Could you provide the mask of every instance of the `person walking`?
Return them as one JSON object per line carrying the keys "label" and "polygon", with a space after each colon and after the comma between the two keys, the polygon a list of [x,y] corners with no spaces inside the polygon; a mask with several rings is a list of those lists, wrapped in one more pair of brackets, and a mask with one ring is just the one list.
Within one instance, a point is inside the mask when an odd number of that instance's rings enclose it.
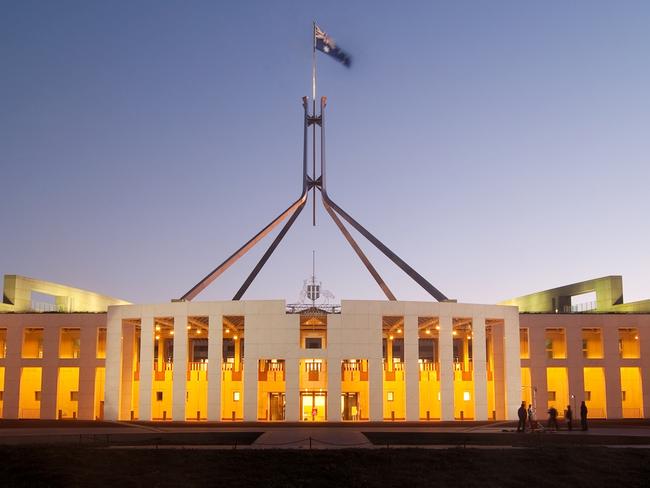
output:
{"label": "person walking", "polygon": [[518,410],[518,418],[519,420],[517,428],[517,432],[525,432],[525,428],[527,416],[527,414],[524,400],[522,401],[520,406]]}
{"label": "person walking", "polygon": [[554,430],[556,431],[558,430],[558,426],[557,419],[558,413],[557,409],[553,406],[551,406],[548,411],[548,415],[549,415],[547,427],[550,430],[553,425]]}
{"label": "person walking", "polygon": [[567,423],[567,427],[569,431],[572,431],[572,426],[573,412],[570,405],[567,405],[566,411],[565,414],[565,419]]}
{"label": "person walking", "polygon": [[534,411],[531,404],[529,404],[528,407],[527,411],[527,415],[531,432],[535,431]]}
{"label": "person walking", "polygon": [[580,407],[580,411],[581,427],[583,431],[589,430],[588,429],[587,418],[588,410],[584,400],[583,402],[582,400]]}

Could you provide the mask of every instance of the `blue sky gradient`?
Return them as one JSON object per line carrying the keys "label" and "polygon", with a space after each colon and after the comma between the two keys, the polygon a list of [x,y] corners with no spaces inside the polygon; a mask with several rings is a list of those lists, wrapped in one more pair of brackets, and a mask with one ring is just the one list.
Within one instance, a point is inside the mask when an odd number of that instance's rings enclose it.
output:
{"label": "blue sky gradient", "polygon": [[[459,2],[170,2],[4,1],[0,18],[0,273],[19,274],[65,283],[140,302],[165,301],[182,294],[299,196],[301,181],[302,129],[301,96],[310,94],[312,18],[354,57],[349,71],[320,53],[318,94],[328,96],[328,187],[331,197],[449,297],[462,301],[490,303],[510,297],[607,274],[623,274],[626,300],[650,298],[649,216],[650,146],[650,3],[641,1]],[[319,205],[317,228],[311,227],[310,211],[303,214],[244,298],[283,298],[294,302],[311,270],[312,248],[317,252],[317,275],[338,298],[382,299],[382,293]],[[198,299],[230,299],[264,251],[264,245],[243,258]],[[365,242],[361,243],[399,299],[427,299],[428,295]]]}

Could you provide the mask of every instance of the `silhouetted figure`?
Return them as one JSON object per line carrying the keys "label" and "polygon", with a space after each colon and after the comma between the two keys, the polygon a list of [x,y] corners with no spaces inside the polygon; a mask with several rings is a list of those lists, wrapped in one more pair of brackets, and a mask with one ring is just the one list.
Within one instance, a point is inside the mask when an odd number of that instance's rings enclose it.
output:
{"label": "silhouetted figure", "polygon": [[530,428],[531,432],[535,430],[536,424],[535,426],[534,411],[531,404],[528,405],[527,414]]}
{"label": "silhouetted figure", "polygon": [[582,401],[581,404],[580,409],[581,427],[583,431],[589,430],[588,429],[587,416],[588,412],[587,405],[586,407],[585,401]]}
{"label": "silhouetted figure", "polygon": [[517,428],[517,432],[525,432],[525,427],[526,423],[527,415],[525,404],[526,403],[522,401],[520,406],[518,410],[518,418],[519,420]]}
{"label": "silhouetted figure", "polygon": [[556,432],[558,430],[558,426],[557,419],[558,413],[557,409],[553,406],[552,405],[548,411],[548,415],[549,415],[547,427],[550,430],[552,426]]}
{"label": "silhouetted figure", "polygon": [[572,431],[572,426],[573,412],[570,405],[567,405],[566,411],[565,414],[565,418],[567,423],[567,427],[569,431]]}

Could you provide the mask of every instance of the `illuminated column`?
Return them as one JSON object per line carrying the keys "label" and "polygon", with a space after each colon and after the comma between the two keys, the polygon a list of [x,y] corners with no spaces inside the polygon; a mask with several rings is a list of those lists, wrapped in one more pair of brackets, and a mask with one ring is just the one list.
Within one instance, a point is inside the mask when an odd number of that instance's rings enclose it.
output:
{"label": "illuminated column", "polygon": [[104,415],[105,419],[111,421],[115,421],[120,419],[119,410],[121,391],[121,361],[122,339],[122,329],[121,316],[118,308],[109,305],[107,316],[107,335],[105,369],[105,392]]}
{"label": "illuminated column", "polygon": [[[257,421],[258,414],[257,410],[258,392],[258,379],[259,359],[258,354],[252,354],[259,349],[256,347],[248,347],[244,357],[243,380],[243,398],[244,406],[243,411],[244,421]],[[245,318],[247,335],[253,339],[257,330],[256,317]],[[236,361],[240,352],[236,351]],[[239,343],[241,339],[239,339],[235,342]]]}
{"label": "illuminated column", "polygon": [[[569,393],[568,399],[568,403],[574,411],[574,420],[579,418],[575,411],[579,409],[580,402],[584,394],[584,360],[582,352],[582,329],[579,327],[566,327],[566,333],[567,369]],[[567,405],[556,406],[560,412],[564,411]],[[574,398],[570,398],[573,394]]]}
{"label": "illuminated column", "polygon": [[98,330],[94,323],[81,328],[81,344],[79,364],[79,393],[78,410],[77,415],[79,419],[86,420],[95,420],[94,398],[95,388],[95,371],[96,357],[97,335]]}
{"label": "illuminated column", "polygon": [[222,347],[223,335],[222,314],[213,314],[208,317],[209,324],[208,339],[208,394],[207,419],[210,421],[221,421],[221,391],[222,369]]}
{"label": "illuminated column", "polygon": [[342,420],[341,403],[341,370],[342,358],[327,359],[327,373],[328,377],[327,382],[327,422],[338,422]]}
{"label": "illuminated column", "polygon": [[543,327],[539,326],[531,326],[528,328],[529,334],[529,350],[530,360],[531,382],[532,389],[531,396],[533,400],[533,407],[536,413],[536,419],[539,420],[545,416],[548,395],[547,390],[546,362],[545,339],[545,332]]}
{"label": "illuminated column", "polygon": [[383,368],[382,337],[383,339],[382,324],[382,317],[379,315],[369,315],[370,337],[375,338],[374,343],[373,351],[368,359],[369,393],[369,421],[383,421],[383,401],[384,397],[383,386],[384,373]]}
{"label": "illuminated column", "polygon": [[133,387],[135,340],[135,325],[122,323],[122,354],[121,377],[121,391],[120,418],[124,420],[130,420],[132,408],[132,399]]}
{"label": "illuminated column", "polygon": [[404,346],[406,394],[406,421],[419,421],[419,365],[418,361],[419,357],[418,336],[418,317],[413,315],[407,315],[404,321]]}
{"label": "illuminated column", "polygon": [[452,316],[439,316],[439,345],[440,367],[440,383],[441,405],[441,420],[445,421],[454,420],[454,391],[453,350],[452,327]]}
{"label": "illuminated column", "polygon": [[500,323],[492,326],[494,369],[494,380],[495,400],[496,420],[503,420],[507,418],[506,411],[505,367],[504,362],[504,325]]}
{"label": "illuminated column", "polygon": [[[153,316],[142,316],[141,321],[140,352],[140,360],[139,403],[139,410],[138,414],[139,420],[152,420],[152,388],[154,341],[154,320]],[[160,343],[159,345],[159,356],[160,354]]]}
{"label": "illuminated column", "polygon": [[481,316],[472,318],[472,354],[473,370],[475,421],[487,420],[488,416],[487,385],[487,374],[486,361],[485,318]]}
{"label": "illuminated column", "polygon": [[235,372],[236,372],[240,371],[241,355],[241,337],[239,336],[234,336],[235,340],[234,341],[234,365],[233,367]]}
{"label": "illuminated column", "polygon": [[43,346],[42,373],[40,419],[53,419],[57,418],[57,391],[59,344],[59,335],[60,331],[59,327],[45,327],[43,331]]}
{"label": "illuminated column", "polygon": [[285,362],[285,399],[286,403],[285,414],[285,421],[296,422],[300,420],[300,409],[299,386],[299,368],[300,366],[298,358],[292,357],[294,358],[288,358]]}
{"label": "illuminated column", "polygon": [[3,418],[8,419],[14,419],[19,418],[19,397],[21,370],[21,358],[23,326],[18,327],[9,327],[7,330],[7,343],[6,348],[7,354],[4,364],[5,368]]}
{"label": "illuminated column", "polygon": [[173,365],[172,408],[172,419],[175,421],[186,421],[186,393],[187,371],[188,341],[188,321],[186,315],[174,315],[174,337],[173,341],[174,349]]}
{"label": "illuminated column", "polygon": [[511,307],[506,314],[504,321],[504,365],[506,400],[506,418],[509,420],[518,419],[517,411],[521,403],[521,368],[520,355],[519,332],[519,315],[517,307]]}
{"label": "illuminated column", "polygon": [[393,355],[393,340],[392,335],[389,335],[386,340],[386,359],[387,371],[392,372],[394,368]]}

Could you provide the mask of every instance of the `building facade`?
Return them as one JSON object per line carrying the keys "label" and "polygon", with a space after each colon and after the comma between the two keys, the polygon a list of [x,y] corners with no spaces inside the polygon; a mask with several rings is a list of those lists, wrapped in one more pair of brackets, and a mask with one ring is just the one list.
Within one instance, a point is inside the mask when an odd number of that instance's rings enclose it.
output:
{"label": "building facade", "polygon": [[[584,399],[593,418],[647,418],[650,399],[650,313],[644,310],[648,301],[626,304],[613,292],[614,307],[627,306],[625,312],[598,309],[609,306],[610,298],[599,300],[596,283],[620,278],[610,277],[542,292],[543,300],[530,295],[500,305],[476,305],[445,302],[343,301],[339,307],[287,307],[284,301],[181,302],[143,305],[108,304],[108,312],[0,312],[0,418],[232,421],[411,421],[514,419],[520,401],[534,405],[541,416],[552,405],[562,412],[569,404],[575,409]],[[566,308],[575,292],[595,294],[592,305],[580,305],[580,312]],[[556,313],[553,298],[565,308]]]}

